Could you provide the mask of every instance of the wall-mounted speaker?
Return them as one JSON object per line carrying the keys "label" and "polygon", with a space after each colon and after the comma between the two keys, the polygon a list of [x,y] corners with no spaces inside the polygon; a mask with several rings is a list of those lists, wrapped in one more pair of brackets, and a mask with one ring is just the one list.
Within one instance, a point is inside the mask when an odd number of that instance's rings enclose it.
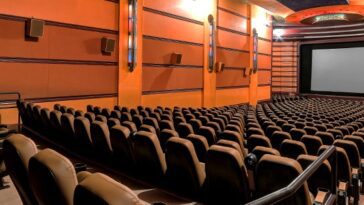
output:
{"label": "wall-mounted speaker", "polygon": [[216,73],[223,72],[225,65],[223,62],[216,62],[215,69],[215,71]]}
{"label": "wall-mounted speaker", "polygon": [[182,58],[182,54],[176,53],[172,53],[171,55],[170,64],[172,65],[176,65],[181,64]]}
{"label": "wall-mounted speaker", "polygon": [[44,27],[45,23],[45,21],[36,19],[28,19],[26,23],[26,35],[27,37],[38,38],[43,36]]}
{"label": "wall-mounted speaker", "polygon": [[102,53],[110,54],[110,53],[114,52],[115,48],[115,43],[117,42],[113,39],[107,38],[105,37],[101,39],[101,49]]}

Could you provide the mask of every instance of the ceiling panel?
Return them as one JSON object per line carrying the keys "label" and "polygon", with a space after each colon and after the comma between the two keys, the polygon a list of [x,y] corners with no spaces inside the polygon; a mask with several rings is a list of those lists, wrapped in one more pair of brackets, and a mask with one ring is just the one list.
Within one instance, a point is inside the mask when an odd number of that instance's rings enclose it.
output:
{"label": "ceiling panel", "polygon": [[350,4],[347,2],[350,0],[276,0],[278,1],[289,8],[295,11],[298,11],[306,9],[324,6],[339,5],[346,5]]}

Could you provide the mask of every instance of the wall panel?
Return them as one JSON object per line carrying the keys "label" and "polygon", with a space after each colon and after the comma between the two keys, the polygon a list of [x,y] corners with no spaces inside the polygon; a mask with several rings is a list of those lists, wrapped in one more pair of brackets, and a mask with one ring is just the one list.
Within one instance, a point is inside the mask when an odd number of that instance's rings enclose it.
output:
{"label": "wall panel", "polygon": [[[143,58],[142,87],[143,94],[142,97],[142,104],[148,106],[174,106],[178,105],[183,106],[201,106],[202,100],[203,77],[204,41],[204,22],[206,17],[200,7],[200,11],[194,10],[197,6],[201,6],[202,1],[174,0],[168,1],[156,0],[145,0],[143,6]],[[180,65],[170,65],[170,58],[172,53],[177,53],[182,54],[182,60]]]}
{"label": "wall panel", "polygon": [[29,18],[33,17],[34,18],[79,25],[113,30],[118,30],[118,4],[112,1],[98,0],[64,0],[60,1],[38,0],[2,0],[0,3],[0,14],[19,16]]}
{"label": "wall panel", "polygon": [[155,107],[160,106],[169,107],[173,108],[174,106],[189,107],[201,107],[202,105],[202,92],[200,91],[192,91],[190,92],[177,92],[165,93],[145,95],[142,96],[142,104],[145,106]]}
{"label": "wall panel", "polygon": [[273,64],[272,65],[272,93],[281,93],[290,92],[297,93],[297,70],[298,62],[297,64],[298,56],[297,50],[298,42],[292,41],[288,42],[273,42],[272,59]]}
{"label": "wall panel", "polygon": [[46,64],[40,63],[14,63],[0,62],[1,77],[0,84],[1,91],[17,91],[21,93],[23,98],[42,98],[65,97],[88,95],[113,94],[117,93],[117,66],[81,65]]}
{"label": "wall panel", "polygon": [[175,67],[171,68],[157,67],[144,66],[143,71],[143,91],[168,91],[172,90],[195,89],[202,89],[202,70],[198,68],[189,68]]}
{"label": "wall panel", "polygon": [[234,89],[217,89],[216,92],[216,106],[232,105],[236,104],[247,103],[249,102],[249,88],[236,88]]}
{"label": "wall panel", "polygon": [[222,72],[217,74],[217,82],[216,87],[219,88],[226,88],[240,86],[248,86],[249,84],[249,78],[243,76],[243,70],[235,69],[227,69]]}
{"label": "wall panel", "polygon": [[143,25],[143,35],[145,35],[164,38],[201,44],[203,43],[203,26],[197,23],[193,23],[186,21],[159,14],[144,10],[143,15],[144,22]]}

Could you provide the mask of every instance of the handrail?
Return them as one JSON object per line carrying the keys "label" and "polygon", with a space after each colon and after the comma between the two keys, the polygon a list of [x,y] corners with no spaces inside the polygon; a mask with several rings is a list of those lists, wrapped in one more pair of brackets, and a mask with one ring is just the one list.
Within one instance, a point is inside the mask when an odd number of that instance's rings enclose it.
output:
{"label": "handrail", "polygon": [[[21,100],[21,96],[20,92],[0,92],[0,95],[17,95],[17,97],[16,101],[20,101]],[[18,110],[18,131],[20,131],[20,113]],[[7,101],[3,101],[1,102],[0,100],[0,107],[1,105],[2,104],[8,105],[11,103],[8,103],[12,101],[8,100]],[[5,109],[12,108],[17,108],[17,104],[15,101],[15,106],[11,106],[5,107]]]}
{"label": "handrail", "polygon": [[245,205],[263,205],[274,204],[279,202],[295,194],[298,190],[308,179],[323,163],[327,159],[332,156],[331,160],[329,161],[333,163],[332,172],[332,178],[331,191],[330,189],[331,194],[336,195],[336,148],[332,145],[323,153],[309,166],[294,180],[287,186],[272,193],[250,202]]}

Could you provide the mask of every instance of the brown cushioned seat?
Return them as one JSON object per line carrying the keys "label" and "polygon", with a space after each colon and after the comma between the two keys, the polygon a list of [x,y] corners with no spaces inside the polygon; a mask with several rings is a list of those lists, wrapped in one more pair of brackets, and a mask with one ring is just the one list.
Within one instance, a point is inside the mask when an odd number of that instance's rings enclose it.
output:
{"label": "brown cushioned seat", "polygon": [[124,185],[119,183],[113,179],[103,174],[99,173],[94,173],[77,185],[75,190],[73,204],[76,205],[97,205],[142,205],[144,204],[133,191]]}
{"label": "brown cushioned seat", "polygon": [[206,171],[206,199],[208,204],[243,204],[250,201],[251,197],[249,187],[247,170],[239,152],[232,148],[216,145],[212,145],[207,154]]}
{"label": "brown cushioned seat", "polygon": [[24,205],[28,205],[37,204],[35,197],[31,189],[29,182],[28,172],[29,162],[30,158],[35,155],[38,151],[36,145],[32,140],[21,134],[14,134],[5,139],[3,145],[4,159],[7,171],[9,174],[11,179],[14,184],[17,191]]}

